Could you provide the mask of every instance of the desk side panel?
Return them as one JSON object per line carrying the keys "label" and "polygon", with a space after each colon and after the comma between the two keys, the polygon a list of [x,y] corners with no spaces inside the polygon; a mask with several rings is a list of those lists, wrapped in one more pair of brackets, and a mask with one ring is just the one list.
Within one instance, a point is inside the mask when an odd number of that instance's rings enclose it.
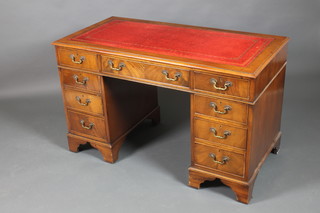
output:
{"label": "desk side panel", "polygon": [[257,175],[258,171],[269,154],[279,141],[281,134],[280,130],[282,109],[284,87],[285,73],[285,66],[278,75],[264,92],[255,104],[249,108],[249,116],[252,120],[250,125],[253,131],[249,131],[248,152],[248,159],[249,163],[248,178],[250,179],[253,175]]}
{"label": "desk side panel", "polygon": [[103,86],[105,97],[105,102],[108,121],[108,126],[110,138],[110,142],[112,143],[122,136],[128,133],[128,131],[143,119],[150,113],[158,107],[157,87],[123,80],[106,77],[103,77]]}

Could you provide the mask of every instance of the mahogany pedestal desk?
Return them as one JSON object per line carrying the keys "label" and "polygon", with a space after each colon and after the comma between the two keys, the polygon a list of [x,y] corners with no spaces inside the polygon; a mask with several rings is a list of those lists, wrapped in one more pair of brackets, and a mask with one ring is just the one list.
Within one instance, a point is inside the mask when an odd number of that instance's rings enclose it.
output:
{"label": "mahogany pedestal desk", "polygon": [[251,197],[254,182],[261,167],[270,152],[278,153],[281,135],[280,127],[288,41],[287,37],[242,32],[148,21],[115,17],[114,16],[54,42],[63,95],[68,128],[68,141],[70,150],[76,153],[81,144],[89,144],[100,151],[105,161],[113,163],[117,160],[119,150],[128,133],[145,119],[151,119],[155,123],[160,122],[160,113],[157,98],[157,86],[191,93],[191,165],[189,169],[189,186],[199,188],[202,182],[218,178],[235,192],[238,201],[248,203]]}

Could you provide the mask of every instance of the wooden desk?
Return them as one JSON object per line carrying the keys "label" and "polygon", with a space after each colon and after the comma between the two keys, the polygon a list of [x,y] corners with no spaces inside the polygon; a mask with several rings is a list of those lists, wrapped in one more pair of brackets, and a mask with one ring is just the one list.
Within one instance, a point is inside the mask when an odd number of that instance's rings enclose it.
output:
{"label": "wooden desk", "polygon": [[157,98],[157,86],[188,92],[191,97],[191,165],[189,169],[189,186],[199,188],[202,182],[218,178],[235,192],[238,201],[248,203],[251,197],[254,182],[262,164],[270,152],[277,153],[280,143],[280,125],[288,41],[287,37],[250,33],[139,20],[112,17],[54,42],[63,94],[68,127],[68,142],[70,151],[77,152],[80,145],[88,143],[100,151],[105,161],[113,163],[117,160],[119,150],[128,133],[145,119],[151,119],[155,123],[160,122],[160,113]]}

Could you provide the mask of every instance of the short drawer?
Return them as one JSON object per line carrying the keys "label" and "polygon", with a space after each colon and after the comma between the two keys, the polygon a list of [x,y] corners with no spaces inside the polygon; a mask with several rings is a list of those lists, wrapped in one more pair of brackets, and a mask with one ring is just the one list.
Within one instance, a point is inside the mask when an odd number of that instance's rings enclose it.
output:
{"label": "short drawer", "polygon": [[58,47],[57,50],[58,60],[58,64],[62,66],[72,67],[75,68],[88,70],[93,71],[99,71],[99,64],[98,55],[92,52],[82,50],[65,48]]}
{"label": "short drawer", "polygon": [[221,149],[220,149],[216,147],[200,144],[196,142],[193,147],[193,153],[194,163],[197,165],[205,167],[209,169],[211,169],[224,172],[243,177],[245,172],[245,154],[241,154]]}
{"label": "short drawer", "polygon": [[100,78],[98,75],[91,74],[83,72],[69,70],[65,69],[61,69],[61,78],[63,85],[67,86],[68,87],[77,88],[90,91],[99,92],[101,91]]}
{"label": "short drawer", "polygon": [[68,110],[67,114],[69,125],[69,131],[74,134],[84,135],[88,137],[93,137],[97,138],[106,139],[107,138],[106,133],[106,129],[105,120],[101,118],[84,114],[71,111]]}
{"label": "short drawer", "polygon": [[248,108],[249,107],[245,104],[241,103],[217,98],[200,96],[195,94],[194,99],[194,109],[195,113],[196,113],[217,118],[236,122],[243,124],[247,124]]}
{"label": "short drawer", "polygon": [[156,82],[174,85],[184,87],[189,87],[189,71],[185,70],[168,67],[157,65],[149,64],[141,62],[130,61],[111,57],[107,56],[102,56],[102,71],[105,72],[111,73],[122,76],[127,76],[140,79],[150,80]]}
{"label": "short drawer", "polygon": [[237,97],[244,99],[249,99],[249,80],[233,78],[229,77],[223,77],[216,75],[210,75],[199,73],[195,73],[195,77],[194,81],[195,85],[195,90],[201,91],[204,92],[214,93],[219,95]]}
{"label": "short drawer", "polygon": [[195,138],[197,138],[213,142],[230,146],[239,148],[244,149],[246,148],[247,134],[247,129],[244,129],[223,124],[206,120],[199,119],[195,118],[194,121],[194,134]]}
{"label": "short drawer", "polygon": [[103,108],[102,99],[100,96],[96,95],[89,94],[72,90],[65,89],[67,90],[64,90],[65,104],[68,107],[79,110],[91,113],[99,114],[103,115]]}

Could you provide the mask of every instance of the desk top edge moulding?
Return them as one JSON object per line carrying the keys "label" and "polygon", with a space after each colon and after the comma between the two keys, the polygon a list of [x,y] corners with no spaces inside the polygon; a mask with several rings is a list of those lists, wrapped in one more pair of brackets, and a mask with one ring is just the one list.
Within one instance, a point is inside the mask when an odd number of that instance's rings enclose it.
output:
{"label": "desk top edge moulding", "polygon": [[81,151],[84,145],[89,145],[99,151],[106,162],[113,163],[117,161],[120,149],[128,134],[144,120],[150,119],[154,125],[160,123],[160,108],[158,102],[157,86],[190,93],[190,107],[191,163],[189,169],[189,186],[199,189],[203,182],[218,179],[233,190],[238,201],[248,204],[251,198],[255,180],[264,162],[270,153],[277,154],[280,148],[282,107],[289,37],[235,31],[117,17],[111,17],[58,40],[52,43],[55,47],[67,125],[68,129],[67,136],[70,151],[75,152]]}

